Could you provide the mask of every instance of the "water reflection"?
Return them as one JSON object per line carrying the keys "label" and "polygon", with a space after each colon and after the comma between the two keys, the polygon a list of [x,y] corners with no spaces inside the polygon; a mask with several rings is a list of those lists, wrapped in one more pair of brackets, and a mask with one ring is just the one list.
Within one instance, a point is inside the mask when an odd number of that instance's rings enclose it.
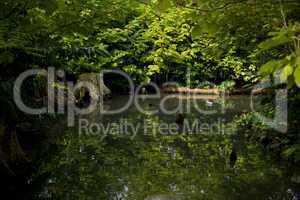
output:
{"label": "water reflection", "polygon": [[[250,200],[255,199],[294,199],[296,192],[296,185],[290,181],[293,172],[284,164],[280,165],[264,153],[258,145],[245,143],[241,133],[236,133],[230,129],[230,134],[194,134],[166,135],[156,134],[156,125],[162,122],[175,122],[175,116],[160,113],[153,115],[145,113],[141,114],[132,106],[126,113],[112,116],[104,116],[97,113],[88,117],[94,121],[105,123],[117,122],[120,118],[125,118],[133,123],[137,123],[143,120],[152,125],[152,134],[144,134],[143,130],[133,138],[117,133],[108,135],[104,139],[99,135],[78,134],[77,130],[69,130],[57,143],[57,153],[45,156],[39,171],[33,178],[42,182],[41,187],[36,188],[34,199],[98,199],[121,200],[171,200],[175,199],[190,200],[205,199],[209,200],[240,199]],[[217,118],[222,117],[225,124],[231,122],[234,116],[249,109],[246,96],[228,100],[227,112],[206,116],[195,112],[187,113],[187,119],[191,121],[198,119],[208,123],[214,122]],[[107,103],[111,108],[120,106],[126,97],[120,97]],[[150,104],[157,105],[157,100],[146,100],[141,105],[146,109],[151,109]],[[233,167],[230,162],[230,158],[233,148],[236,150],[238,156]],[[199,105],[205,107],[205,101],[199,101]],[[175,103],[171,100],[168,104],[171,108]]]}

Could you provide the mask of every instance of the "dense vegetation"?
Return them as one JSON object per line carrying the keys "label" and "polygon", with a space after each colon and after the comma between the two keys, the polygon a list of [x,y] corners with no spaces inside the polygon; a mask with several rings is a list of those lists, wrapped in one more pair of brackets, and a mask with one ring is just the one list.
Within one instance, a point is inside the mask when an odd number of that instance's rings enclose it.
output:
{"label": "dense vegetation", "polygon": [[[289,89],[289,133],[279,135],[272,130],[267,129],[253,118],[252,114],[246,115],[238,121],[242,129],[246,127],[250,131],[256,132],[251,141],[259,141],[274,153],[295,162],[300,161],[299,122],[298,108],[300,101],[299,90],[300,80],[300,2],[296,0],[191,0],[73,0],[1,0],[0,5],[0,63],[1,67],[0,80],[0,170],[9,177],[20,169],[19,163],[30,162],[18,141],[17,125],[29,121],[31,125],[44,120],[55,120],[50,116],[29,117],[17,110],[13,100],[13,84],[16,77],[27,69],[45,69],[52,67],[65,70],[69,75],[75,77],[86,72],[98,72],[104,69],[119,69],[129,74],[134,80],[135,84],[154,82],[161,84],[167,81],[177,81],[183,86],[203,88],[208,86],[210,81],[220,87],[249,88],[265,78],[275,79],[279,75],[282,85],[286,84]],[[25,88],[26,99],[33,104],[38,104],[38,99],[43,96],[43,85],[40,77],[35,77]],[[122,81],[114,81],[112,87],[126,87]],[[191,82],[186,82],[186,71],[191,71]],[[266,102],[271,108],[273,103],[270,96]],[[270,115],[275,111],[271,109],[267,111]],[[273,84],[272,88],[281,87]]]}
{"label": "dense vegetation", "polygon": [[[5,70],[1,77],[13,77],[23,70],[29,68],[54,66],[65,69],[73,73],[96,71],[107,68],[116,68],[124,70],[136,78],[137,83],[157,78],[181,80],[187,68],[191,69],[195,87],[200,81],[211,80],[218,82],[226,80],[233,80],[240,84],[252,83],[257,81],[257,70],[262,64],[274,59],[278,60],[267,64],[261,69],[264,73],[269,74],[276,70],[275,65],[279,67],[286,66],[284,76],[288,76],[292,74],[297,65],[297,60],[299,44],[298,37],[299,28],[298,19],[299,6],[297,1],[278,1],[276,5],[271,1],[221,1],[217,2],[211,1],[172,1],[164,0],[151,2],[121,1],[50,1],[46,2],[38,1],[2,1],[1,6],[2,11],[1,24],[1,63]],[[295,73],[297,83],[298,69]]]}

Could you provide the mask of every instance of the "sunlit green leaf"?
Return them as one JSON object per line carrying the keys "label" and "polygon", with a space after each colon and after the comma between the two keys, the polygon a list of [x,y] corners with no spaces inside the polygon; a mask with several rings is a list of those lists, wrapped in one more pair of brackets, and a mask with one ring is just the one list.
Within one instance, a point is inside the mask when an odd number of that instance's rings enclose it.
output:
{"label": "sunlit green leaf", "polygon": [[282,61],[272,60],[261,66],[260,70],[260,74],[264,75],[268,75],[273,73],[275,71],[282,66]]}
{"label": "sunlit green leaf", "polygon": [[292,41],[292,40],[291,36],[281,33],[283,34],[280,34],[265,41],[261,43],[260,43],[259,47],[263,50],[268,50],[275,47],[285,44]]}
{"label": "sunlit green leaf", "polygon": [[286,65],[283,69],[281,73],[280,78],[282,81],[287,81],[287,78],[291,75],[293,74],[293,70],[294,70],[292,65],[291,64],[287,64],[289,65]]}
{"label": "sunlit green leaf", "polygon": [[300,86],[300,59],[299,58],[297,59],[296,68],[294,72],[294,76],[295,82],[299,88]]}

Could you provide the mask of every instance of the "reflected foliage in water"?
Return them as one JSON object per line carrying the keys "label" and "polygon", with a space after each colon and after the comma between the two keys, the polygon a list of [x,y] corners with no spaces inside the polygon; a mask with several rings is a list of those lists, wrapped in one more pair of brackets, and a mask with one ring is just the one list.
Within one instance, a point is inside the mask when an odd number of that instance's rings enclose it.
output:
{"label": "reflected foliage in water", "polygon": [[[280,165],[265,155],[263,150],[257,145],[245,143],[242,134],[230,135],[217,135],[207,134],[191,135],[183,134],[179,135],[139,134],[133,139],[125,135],[109,135],[103,141],[100,136],[78,135],[77,131],[69,130],[62,139],[57,142],[58,149],[57,154],[46,157],[35,178],[40,179],[44,176],[42,187],[37,189],[35,199],[101,199],[122,200],[167,199],[197,200],[202,199],[214,200],[235,199],[293,199],[296,186],[290,182],[291,172],[284,165]],[[127,114],[127,119],[136,123],[139,119],[146,119],[149,123],[154,124],[165,120],[162,116],[142,114],[131,110]],[[237,159],[234,166],[230,165],[230,158],[233,148],[237,151]],[[105,117],[102,121],[114,121],[119,117],[111,118]],[[187,118],[192,119],[198,117],[193,113]],[[168,116],[169,121],[175,117]],[[233,100],[232,104],[237,103]]]}

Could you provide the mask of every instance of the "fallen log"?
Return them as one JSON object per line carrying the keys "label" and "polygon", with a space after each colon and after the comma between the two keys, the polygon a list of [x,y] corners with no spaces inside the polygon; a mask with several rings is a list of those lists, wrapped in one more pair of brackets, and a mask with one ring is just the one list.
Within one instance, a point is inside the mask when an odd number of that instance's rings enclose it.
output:
{"label": "fallen log", "polygon": [[179,93],[180,94],[194,94],[213,95],[219,95],[223,93],[225,93],[229,95],[248,95],[252,94],[255,95],[264,94],[268,94],[275,91],[269,88],[247,89],[238,89],[228,90],[226,91],[215,88],[211,89],[207,89],[195,88],[194,89],[185,87],[165,87],[161,89],[163,93],[171,94],[175,94]]}

